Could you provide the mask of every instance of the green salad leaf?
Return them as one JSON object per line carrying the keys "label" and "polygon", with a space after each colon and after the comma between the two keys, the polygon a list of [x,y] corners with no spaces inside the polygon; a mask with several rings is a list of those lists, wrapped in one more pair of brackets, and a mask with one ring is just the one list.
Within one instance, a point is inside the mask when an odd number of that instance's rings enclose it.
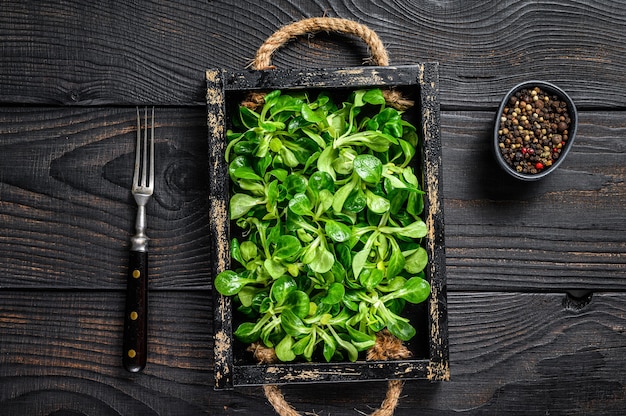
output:
{"label": "green salad leaf", "polygon": [[415,127],[403,119],[402,113],[386,105],[381,89],[356,90],[338,105],[329,94],[322,92],[314,100],[305,92],[287,94],[277,89],[268,93],[259,112],[241,106],[229,130],[225,157],[231,182],[229,210],[234,237],[231,246],[233,269],[221,271],[214,281],[215,289],[225,296],[234,296],[241,320],[233,335],[243,343],[261,342],[275,349],[278,359],[284,362],[322,357],[326,360],[357,360],[360,353],[374,345],[377,332],[386,329],[401,340],[410,340],[417,331],[403,312],[406,303],[421,303],[429,297],[430,286],[423,273],[429,259],[421,241],[429,232],[421,216],[423,209],[423,189],[413,167],[420,140]]}

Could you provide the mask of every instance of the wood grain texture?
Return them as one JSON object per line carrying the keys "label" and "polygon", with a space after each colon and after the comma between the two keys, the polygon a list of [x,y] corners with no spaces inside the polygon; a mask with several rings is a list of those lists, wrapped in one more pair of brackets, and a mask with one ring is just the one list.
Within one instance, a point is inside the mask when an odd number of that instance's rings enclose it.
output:
{"label": "wood grain texture", "polygon": [[[626,39],[622,36],[626,13],[626,3],[609,0],[594,1],[592,6],[584,2],[560,0],[547,3],[515,0],[418,2],[412,1],[359,2],[354,0],[329,0],[302,2],[293,0],[211,1],[180,0],[173,2],[121,3],[108,0],[89,5],[82,1],[27,2],[11,0],[3,2],[0,17],[0,36],[3,40],[0,66],[1,91],[0,103],[72,104],[147,103],[202,106],[204,102],[204,71],[208,68],[242,69],[251,62],[258,47],[279,27],[303,18],[323,15],[351,19],[366,25],[378,33],[388,50],[392,64],[398,65],[429,61],[441,62],[442,105],[463,108],[493,107],[509,88],[521,81],[533,78],[554,82],[568,92],[580,107],[626,106],[626,86],[624,74]],[[351,37],[321,34],[292,42],[276,54],[273,62],[280,67],[340,67],[360,65],[369,56],[365,46]]]}
{"label": "wood grain texture", "polygon": [[[140,374],[129,374],[121,367],[119,353],[122,341],[124,291],[95,292],[89,291],[60,292],[36,291],[0,291],[0,412],[3,416],[32,414],[121,415],[153,414],[172,415],[239,414],[272,415],[274,410],[265,402],[260,388],[238,388],[232,391],[214,391],[212,387],[212,310],[209,291],[183,292],[161,291],[150,295],[151,309],[149,335],[151,349],[146,369]],[[587,305],[571,306],[559,294],[481,293],[449,293],[452,382],[407,382],[396,415],[432,415],[449,414],[478,415],[504,413],[514,415],[543,414],[585,414],[620,415],[626,403],[626,374],[621,370],[626,349],[626,296],[622,294],[595,294]],[[284,386],[283,390],[289,402],[301,411],[338,415],[358,414],[377,407],[384,396],[385,382],[304,386]]]}
{"label": "wood grain texture", "polygon": [[150,353],[146,369],[140,375],[127,373],[121,365],[121,358],[124,306],[124,292],[49,292],[33,290],[28,292],[0,291],[0,414],[7,415],[71,414],[76,415],[154,415],[163,414],[184,416],[207,414],[210,364],[209,360],[212,344],[210,333],[207,329],[212,318],[208,301],[211,291],[197,291],[193,293],[169,292],[151,293],[148,301],[152,304],[148,333]]}
{"label": "wood grain texture", "polygon": [[[133,171],[136,116],[134,108],[74,108],[35,107],[29,108],[5,107],[0,112],[0,215],[0,287],[73,288],[123,288],[128,263],[129,237],[134,233],[135,205],[130,192]],[[183,287],[209,288],[209,268],[207,196],[206,123],[205,113],[200,109],[188,112],[157,108],[156,115],[155,145],[157,166],[155,195],[148,204],[148,235],[151,239],[151,288]]]}
{"label": "wood grain texture", "polygon": [[578,289],[624,291],[626,283],[626,150],[624,139],[626,132],[625,114],[621,112],[581,112],[579,132],[571,152],[557,171],[537,183],[522,183],[504,174],[494,161],[490,147],[494,112],[442,112],[442,120],[447,269],[449,289],[454,290],[472,290],[557,291]]}

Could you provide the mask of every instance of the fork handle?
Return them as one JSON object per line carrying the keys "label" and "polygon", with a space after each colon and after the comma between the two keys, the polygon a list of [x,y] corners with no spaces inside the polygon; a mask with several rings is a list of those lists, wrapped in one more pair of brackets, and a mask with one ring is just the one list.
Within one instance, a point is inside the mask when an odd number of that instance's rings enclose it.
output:
{"label": "fork handle", "polygon": [[129,269],[127,280],[126,307],[124,328],[123,349],[123,362],[124,368],[130,372],[139,372],[145,367],[147,358],[147,314],[148,310],[147,299],[148,265],[148,260],[147,251],[142,251],[130,250]]}

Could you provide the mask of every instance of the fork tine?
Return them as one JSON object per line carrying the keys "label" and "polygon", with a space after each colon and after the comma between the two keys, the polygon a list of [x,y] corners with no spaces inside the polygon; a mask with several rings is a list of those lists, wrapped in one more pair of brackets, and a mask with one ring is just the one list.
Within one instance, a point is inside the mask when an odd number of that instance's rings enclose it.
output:
{"label": "fork tine", "polygon": [[[133,178],[133,187],[142,188],[152,188],[154,185],[154,108],[152,106],[150,119],[148,113],[148,108],[145,106],[143,117],[140,112],[139,107],[137,107],[137,137],[135,163]],[[142,127],[142,117],[143,119],[143,130]],[[148,140],[149,131],[150,129],[150,136]]]}
{"label": "fork tine", "polygon": [[147,107],[144,110],[144,134],[142,152],[143,157],[142,158],[142,162],[143,166],[142,167],[141,186],[146,188],[147,184],[146,182],[147,180],[147,160],[148,151],[147,147],[148,133],[148,112]]}
{"label": "fork tine", "polygon": [[140,152],[141,146],[141,118],[139,110],[139,107],[136,108],[137,114],[137,134],[135,154],[135,161],[132,186],[135,187],[139,186],[139,174],[141,162],[141,156]]}
{"label": "fork tine", "polygon": [[154,185],[154,149],[154,107],[152,107],[151,133],[150,144],[150,163],[149,186],[151,189]]}

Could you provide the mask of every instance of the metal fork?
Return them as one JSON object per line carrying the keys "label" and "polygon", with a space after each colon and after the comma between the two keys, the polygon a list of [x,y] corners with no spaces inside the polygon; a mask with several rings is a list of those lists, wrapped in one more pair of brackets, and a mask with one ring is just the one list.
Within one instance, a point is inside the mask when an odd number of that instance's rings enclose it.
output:
{"label": "metal fork", "polygon": [[[148,262],[147,254],[148,248],[148,238],[146,234],[146,205],[154,190],[154,106],[151,112],[151,124],[149,128],[148,109],[145,108],[144,117],[143,136],[139,108],[137,108],[137,128],[136,151],[132,186],[131,190],[137,205],[137,213],[135,226],[136,232],[131,238],[131,244],[127,282],[126,307],[123,347],[123,365],[129,372],[139,372],[146,366],[147,352],[147,296]],[[148,140],[148,130],[150,130],[150,137]]]}

